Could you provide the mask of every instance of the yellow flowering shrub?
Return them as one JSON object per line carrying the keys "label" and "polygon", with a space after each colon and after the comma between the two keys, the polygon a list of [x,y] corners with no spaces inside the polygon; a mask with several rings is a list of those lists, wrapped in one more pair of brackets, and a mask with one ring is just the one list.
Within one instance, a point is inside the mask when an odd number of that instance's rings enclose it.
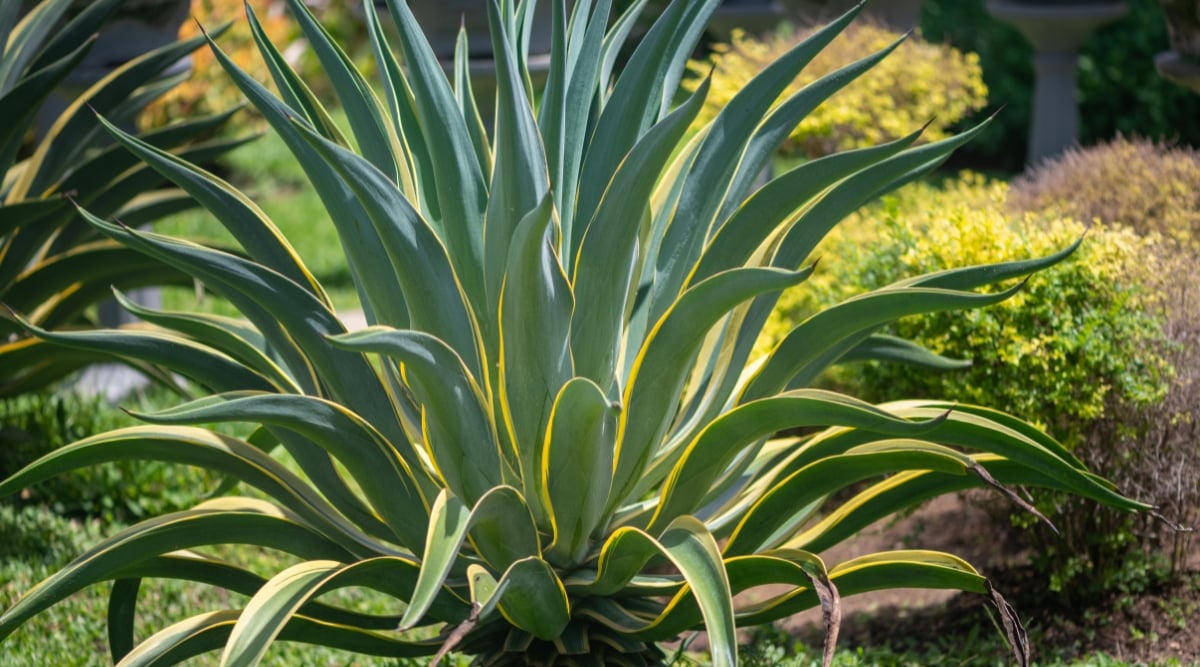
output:
{"label": "yellow flowering shrub", "polygon": [[[927,142],[946,137],[948,128],[985,105],[987,93],[977,55],[940,44],[933,44],[911,35],[893,56],[885,59],[811,113],[792,133],[782,150],[787,154],[815,157],[901,137],[932,120],[923,138]],[[708,122],[759,71],[802,40],[810,32],[784,25],[776,33],[757,38],[735,29],[730,42],[715,45],[709,58],[690,62],[689,69],[694,76],[684,83],[692,90],[712,70],[712,87],[697,123]],[[824,75],[884,48],[899,38],[900,34],[861,20],[850,27],[817,56],[785,92],[781,100]]]}

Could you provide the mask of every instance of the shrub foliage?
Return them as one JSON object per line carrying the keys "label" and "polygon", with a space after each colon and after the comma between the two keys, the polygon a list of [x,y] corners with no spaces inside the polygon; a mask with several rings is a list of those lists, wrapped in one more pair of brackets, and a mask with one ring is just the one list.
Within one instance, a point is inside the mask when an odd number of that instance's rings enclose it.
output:
{"label": "shrub foliage", "polygon": [[[897,50],[897,55],[882,62],[821,105],[792,130],[781,150],[811,158],[904,137],[915,127],[929,122],[923,137],[929,142],[944,138],[955,123],[983,107],[988,97],[977,56],[943,45],[911,37]],[[730,43],[717,43],[708,59],[688,63],[693,77],[688,85],[693,90],[712,72],[711,89],[697,122],[708,122],[761,70],[811,33],[813,29],[798,29],[786,23],[775,32],[760,38],[735,29]],[[884,27],[861,21],[848,29],[805,68],[780,99],[834,71],[893,44],[901,35]]]}
{"label": "shrub foliage", "polygon": [[[887,328],[891,334],[918,342],[946,358],[942,373],[922,373],[888,360],[844,365],[829,373],[825,381],[873,400],[936,395],[987,405],[1004,405],[1044,426],[1092,467],[1164,509],[1168,517],[1183,522],[1194,519],[1199,501],[1197,451],[1191,442],[1197,410],[1194,363],[1187,344],[1195,337],[1194,288],[1175,283],[1181,276],[1196,275],[1187,254],[1157,235],[1139,236],[1129,227],[1096,223],[1073,257],[1032,277],[1019,295],[997,306],[960,313],[932,313],[902,320]],[[818,250],[823,268],[810,282],[813,290],[785,292],[767,336],[775,335],[827,303],[916,272],[1022,257],[1083,234],[1086,226],[1053,210],[1013,214],[1006,185],[970,175],[937,186],[914,184],[855,215]],[[1061,495],[1037,494],[1039,507],[1055,520],[1062,536],[1037,525],[1035,562],[1051,577],[1053,588],[1083,595],[1145,579],[1161,545],[1178,554],[1187,534],[1171,531],[1167,524],[1104,511]],[[1073,176],[1059,174],[1043,171],[1055,187]],[[1001,508],[996,517],[1007,525],[1010,512]],[[1111,190],[1093,182],[1085,193]],[[1086,195],[1071,204],[1088,207]],[[1018,516],[1020,526],[1033,523]]]}
{"label": "shrub foliage", "polygon": [[1111,141],[1080,149],[1072,149],[1035,168],[1015,181],[1009,195],[1009,207],[1016,212],[1053,212],[1087,222],[1097,219],[1106,224],[1125,224],[1140,234],[1158,234],[1195,248],[1200,242],[1200,150],[1172,146],[1144,139],[1118,137]]}

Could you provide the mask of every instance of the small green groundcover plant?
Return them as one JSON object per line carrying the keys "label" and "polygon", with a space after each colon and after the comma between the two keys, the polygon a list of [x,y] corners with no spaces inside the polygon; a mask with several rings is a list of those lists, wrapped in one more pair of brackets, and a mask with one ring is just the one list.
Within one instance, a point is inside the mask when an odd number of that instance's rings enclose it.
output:
{"label": "small green groundcover plant", "polygon": [[[1021,663],[1029,652],[1013,612],[974,567],[950,554],[919,550],[888,551],[828,564],[818,554],[875,521],[936,495],[969,487],[1048,486],[1130,510],[1139,509],[1042,432],[1005,412],[929,399],[877,405],[807,386],[828,364],[846,355],[907,355],[934,363],[933,354],[873,333],[905,314],[996,304],[1018,292],[1020,283],[982,294],[975,288],[1020,277],[1064,259],[1073,245],[1047,257],[909,277],[815,313],[760,358],[750,354],[780,292],[815,274],[805,260],[836,222],[875,196],[928,172],[979,130],[915,147],[918,131],[897,140],[808,162],[753,190],[772,153],[811,109],[886,56],[895,45],[831,73],[773,105],[800,70],[854,18],[854,10],[770,64],[697,134],[688,132],[708,93],[708,84],[674,106],[686,62],[718,0],[674,0],[616,72],[617,56],[644,2],[615,17],[609,0],[554,3],[554,46],[546,86],[535,107],[525,55],[531,3],[488,3],[498,85],[490,129],[471,92],[465,35],[447,78],[404,2],[388,2],[400,48],[393,54],[371,2],[364,5],[383,87],[377,95],[299,0],[288,5],[329,75],[352,129],[346,137],[246,14],[281,96],[272,96],[214,46],[216,58],[293,151],[337,226],[370,327],[348,332],[312,275],[254,203],[219,178],[109,126],[123,145],[197,198],[245,247],[233,255],[84,214],[103,234],[179,268],[236,304],[246,320],[130,307],[150,323],[145,331],[70,332],[23,324],[43,341],[171,368],[211,394],[141,418],[149,424],[105,433],[57,450],[0,483],[6,495],[68,470],[110,460],[153,459],[201,466],[250,489],[135,524],[98,544],[26,594],[0,617],[0,637],[85,585],[111,579],[109,647],[119,665],[172,664],[217,649],[223,665],[257,665],[275,641],[298,641],[399,658],[461,652],[482,664],[656,664],[666,657],[659,643],[705,628],[716,666],[737,663],[735,627],[767,623],[816,606],[825,614],[829,663],[837,633],[841,596],[888,587],[953,588],[991,595]],[[146,638],[132,632],[143,579],[194,580],[250,596],[243,606],[203,610]],[[290,554],[297,563],[266,577],[204,549],[233,542]],[[324,596],[344,587],[373,589],[395,599],[393,615],[364,614]],[[248,421],[254,433],[240,439],[194,425]]]}

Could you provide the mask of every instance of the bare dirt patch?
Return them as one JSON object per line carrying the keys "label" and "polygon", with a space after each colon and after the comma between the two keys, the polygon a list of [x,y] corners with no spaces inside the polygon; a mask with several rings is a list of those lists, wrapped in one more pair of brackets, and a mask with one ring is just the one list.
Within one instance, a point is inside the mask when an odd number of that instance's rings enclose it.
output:
{"label": "bare dirt patch", "polygon": [[[1112,594],[1084,608],[1073,607],[1047,590],[1046,582],[1036,574],[982,510],[954,495],[935,499],[907,517],[876,524],[823,556],[830,565],[864,553],[909,548],[935,549],[962,556],[989,577],[1019,613],[1031,636],[1035,660],[1064,659],[1101,652],[1120,659],[1152,665],[1200,665],[1200,540],[1193,540],[1186,574],[1176,581],[1133,593]],[[902,589],[873,592],[844,599],[840,647],[889,645],[898,648],[939,647],[952,654],[957,646],[989,647],[989,641],[973,641],[973,636],[991,633],[995,638],[987,655],[961,655],[961,665],[990,665],[1008,653],[999,631],[994,628],[985,596],[952,592]],[[819,645],[822,637],[820,610],[811,610],[789,620],[783,627],[814,645]]]}

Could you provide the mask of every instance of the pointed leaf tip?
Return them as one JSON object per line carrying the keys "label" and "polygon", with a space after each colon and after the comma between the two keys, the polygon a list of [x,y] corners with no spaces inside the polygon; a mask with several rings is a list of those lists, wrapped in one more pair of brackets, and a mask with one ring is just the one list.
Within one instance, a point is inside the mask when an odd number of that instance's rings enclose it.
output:
{"label": "pointed leaf tip", "polygon": [[999,612],[1002,626],[1017,663],[1018,667],[1028,667],[1031,663],[1031,651],[1027,633],[1020,621],[1015,610],[992,584],[990,580],[985,580],[986,587],[993,603]]}

